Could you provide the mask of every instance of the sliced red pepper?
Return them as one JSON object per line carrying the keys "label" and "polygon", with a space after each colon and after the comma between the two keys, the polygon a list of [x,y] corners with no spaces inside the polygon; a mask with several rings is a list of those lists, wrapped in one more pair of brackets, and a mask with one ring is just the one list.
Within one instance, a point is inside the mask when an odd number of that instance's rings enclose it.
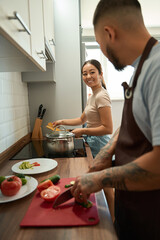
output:
{"label": "sliced red pepper", "polygon": [[39,166],[41,165],[37,162],[35,162],[34,161],[33,166]]}

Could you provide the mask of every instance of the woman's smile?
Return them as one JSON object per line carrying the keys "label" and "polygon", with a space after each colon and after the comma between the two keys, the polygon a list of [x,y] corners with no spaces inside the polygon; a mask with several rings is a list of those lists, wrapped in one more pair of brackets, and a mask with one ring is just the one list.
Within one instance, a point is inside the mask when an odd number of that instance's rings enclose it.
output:
{"label": "woman's smile", "polygon": [[87,80],[87,83],[94,83],[94,80]]}
{"label": "woman's smile", "polygon": [[101,74],[99,74],[98,69],[93,65],[89,63],[87,64],[83,67],[83,71],[82,74],[84,82],[90,87],[93,89],[91,90],[96,90],[94,89],[101,87]]}

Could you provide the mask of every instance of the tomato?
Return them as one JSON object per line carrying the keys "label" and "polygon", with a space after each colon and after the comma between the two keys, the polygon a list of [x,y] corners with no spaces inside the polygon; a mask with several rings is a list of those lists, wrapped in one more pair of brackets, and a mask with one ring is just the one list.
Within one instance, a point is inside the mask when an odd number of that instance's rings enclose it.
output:
{"label": "tomato", "polygon": [[53,186],[53,184],[51,180],[49,179],[46,180],[40,183],[37,187],[37,188],[40,192],[45,189],[46,189],[51,186]]}
{"label": "tomato", "polygon": [[16,176],[12,176],[4,180],[1,184],[1,191],[3,195],[8,196],[12,196],[17,194],[17,193],[20,189],[22,185],[22,182],[20,178]]}
{"label": "tomato", "polygon": [[51,186],[48,188],[42,191],[41,192],[40,194],[42,199],[44,199],[46,201],[51,202],[55,200],[55,198],[57,198],[60,194],[61,190],[60,187],[54,185],[52,186]]}

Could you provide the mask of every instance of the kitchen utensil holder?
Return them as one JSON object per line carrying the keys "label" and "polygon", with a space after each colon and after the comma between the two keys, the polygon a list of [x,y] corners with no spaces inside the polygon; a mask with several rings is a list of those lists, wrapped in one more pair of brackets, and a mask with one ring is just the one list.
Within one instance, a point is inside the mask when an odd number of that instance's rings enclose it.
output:
{"label": "kitchen utensil holder", "polygon": [[30,138],[35,139],[43,139],[42,128],[41,127],[42,123],[42,119],[38,118],[36,118],[33,131],[32,133],[32,137]]}
{"label": "kitchen utensil holder", "polygon": [[34,148],[36,151],[38,157],[43,157],[44,155],[43,144],[41,140],[42,139],[34,139],[36,140],[32,139],[32,141]]}

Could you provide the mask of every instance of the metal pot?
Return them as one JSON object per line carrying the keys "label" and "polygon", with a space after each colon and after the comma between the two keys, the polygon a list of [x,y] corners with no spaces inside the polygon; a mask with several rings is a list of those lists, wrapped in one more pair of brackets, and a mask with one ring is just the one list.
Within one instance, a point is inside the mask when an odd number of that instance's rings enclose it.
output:
{"label": "metal pot", "polygon": [[68,154],[73,152],[74,148],[74,134],[68,131],[62,126],[59,126],[55,128],[55,130],[48,134],[46,134],[47,142],[48,149],[50,153],[55,154]]}

